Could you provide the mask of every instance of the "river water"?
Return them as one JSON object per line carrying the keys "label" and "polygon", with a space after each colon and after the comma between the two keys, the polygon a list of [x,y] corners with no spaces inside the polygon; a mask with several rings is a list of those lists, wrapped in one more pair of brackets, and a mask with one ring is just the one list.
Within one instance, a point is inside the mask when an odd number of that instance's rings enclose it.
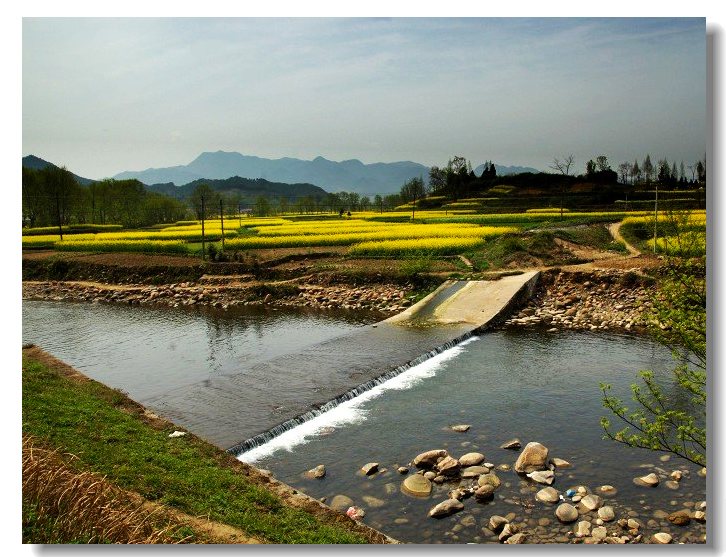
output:
{"label": "river water", "polygon": [[[658,453],[630,448],[602,438],[600,382],[612,384],[614,393],[629,402],[629,387],[640,369],[653,369],[669,389],[670,352],[645,338],[615,334],[505,329],[470,339],[317,418],[287,432],[267,444],[243,454],[239,458],[272,471],[277,478],[319,499],[345,495],[366,511],[365,522],[402,541],[436,543],[495,542],[485,527],[490,515],[516,514],[515,522],[526,523],[531,541],[560,542],[572,527],[557,524],[553,507],[533,500],[537,488],[511,471],[496,471],[502,483],[493,502],[483,504],[467,498],[463,512],[441,520],[427,518],[427,511],[458,484],[435,486],[431,497],[417,498],[401,493],[397,466],[405,466],[421,451],[443,447],[456,457],[473,450],[484,454],[488,463],[513,465],[518,453],[498,448],[501,443],[513,437],[545,444],[552,455],[572,462],[572,468],[558,471],[554,487],[561,491],[582,484],[593,490],[605,483],[616,487],[616,493],[606,498],[618,517],[636,517],[647,535],[663,530],[684,541],[702,541],[706,525],[673,526],[662,515],[688,507],[706,499],[705,479],[697,474],[698,468],[674,457],[665,463]],[[248,308],[237,311],[173,309],[23,301],[23,341],[36,344],[97,380],[125,391],[138,401],[158,400],[175,388],[220,376],[236,374],[249,365],[304,350],[342,334],[360,329],[371,321],[372,315],[341,313],[278,312]],[[636,486],[631,479],[655,471],[664,477],[676,468],[687,473],[678,485],[647,488]],[[386,471],[366,477],[358,471],[367,462],[378,462]],[[324,463],[328,474],[322,479],[307,479],[305,471]],[[454,423],[472,426],[463,434],[449,429]],[[252,406],[259,402],[252,398],[238,403]]]}

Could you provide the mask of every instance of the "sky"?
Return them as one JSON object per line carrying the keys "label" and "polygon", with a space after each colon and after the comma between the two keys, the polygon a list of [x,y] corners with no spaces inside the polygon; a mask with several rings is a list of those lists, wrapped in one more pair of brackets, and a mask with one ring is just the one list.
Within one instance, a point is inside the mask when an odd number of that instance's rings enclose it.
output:
{"label": "sky", "polygon": [[646,156],[693,164],[706,152],[706,23],[704,18],[514,18],[279,18],[25,18],[22,27],[22,151],[67,167],[80,176],[98,179],[124,171],[189,164],[200,152],[223,150],[271,158],[292,157],[311,159],[319,155],[332,160],[359,159],[366,163],[406,160],[443,166],[454,155],[466,156],[475,166],[487,160],[548,170],[553,158],[573,154],[579,172],[588,159],[604,153],[613,164]]}

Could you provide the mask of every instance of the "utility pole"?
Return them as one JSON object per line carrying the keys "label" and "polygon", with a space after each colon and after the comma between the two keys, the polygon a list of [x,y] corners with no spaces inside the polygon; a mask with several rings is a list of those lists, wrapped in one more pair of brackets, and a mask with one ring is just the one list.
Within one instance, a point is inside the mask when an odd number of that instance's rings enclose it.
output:
{"label": "utility pole", "polygon": [[204,193],[202,193],[201,198],[202,230],[202,257],[204,261],[206,259],[205,254],[205,200]]}
{"label": "utility pole", "polygon": [[654,254],[656,253],[657,243],[657,235],[658,213],[658,182],[656,182],[655,187],[655,212],[654,235],[654,239],[653,250]]}
{"label": "utility pole", "polygon": [[63,239],[62,220],[61,216],[60,203],[59,184],[56,184],[56,193],[55,191],[56,203],[57,215],[59,231],[60,238],[61,242]]}
{"label": "utility pole", "polygon": [[224,227],[223,206],[223,201],[221,197],[220,198],[220,208],[221,230],[221,235],[222,251],[224,251]]}

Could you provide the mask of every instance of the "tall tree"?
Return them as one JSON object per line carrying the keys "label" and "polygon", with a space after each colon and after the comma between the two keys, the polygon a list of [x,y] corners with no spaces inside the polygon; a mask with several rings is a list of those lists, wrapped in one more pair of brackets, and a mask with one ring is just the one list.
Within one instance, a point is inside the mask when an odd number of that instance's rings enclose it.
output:
{"label": "tall tree", "polygon": [[653,178],[654,168],[649,154],[647,154],[643,164],[643,172],[645,176],[646,184],[649,184],[652,178]]}
{"label": "tall tree", "polygon": [[633,164],[631,173],[633,181],[634,184],[640,181],[642,174],[641,168],[639,166],[637,159],[636,159]]}
{"label": "tall tree", "polygon": [[432,192],[437,193],[441,192],[445,189],[446,185],[446,175],[445,171],[437,166],[432,166],[429,171],[429,186]]}
{"label": "tall tree", "polygon": [[564,175],[569,176],[570,171],[574,163],[574,158],[573,154],[569,154],[561,159],[561,160],[556,157],[554,158],[552,163],[549,167],[554,170],[559,172]]}

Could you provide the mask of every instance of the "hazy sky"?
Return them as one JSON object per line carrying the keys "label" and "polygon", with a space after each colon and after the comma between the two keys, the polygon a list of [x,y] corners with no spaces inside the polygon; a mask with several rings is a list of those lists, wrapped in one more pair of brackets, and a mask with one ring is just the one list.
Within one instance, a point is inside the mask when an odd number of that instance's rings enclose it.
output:
{"label": "hazy sky", "polygon": [[602,153],[614,163],[650,156],[692,163],[706,151],[706,19],[24,19],[23,23],[23,155],[34,154],[90,178],[108,177],[121,171],[187,164],[203,151],[225,150],[273,158],[287,156],[311,159],[318,155],[334,160],[357,158],[365,162],[408,160],[429,164],[444,164],[452,155],[461,154],[477,165],[487,159],[504,164],[531,165],[545,170],[553,157],[573,153],[580,171],[586,160]]}

